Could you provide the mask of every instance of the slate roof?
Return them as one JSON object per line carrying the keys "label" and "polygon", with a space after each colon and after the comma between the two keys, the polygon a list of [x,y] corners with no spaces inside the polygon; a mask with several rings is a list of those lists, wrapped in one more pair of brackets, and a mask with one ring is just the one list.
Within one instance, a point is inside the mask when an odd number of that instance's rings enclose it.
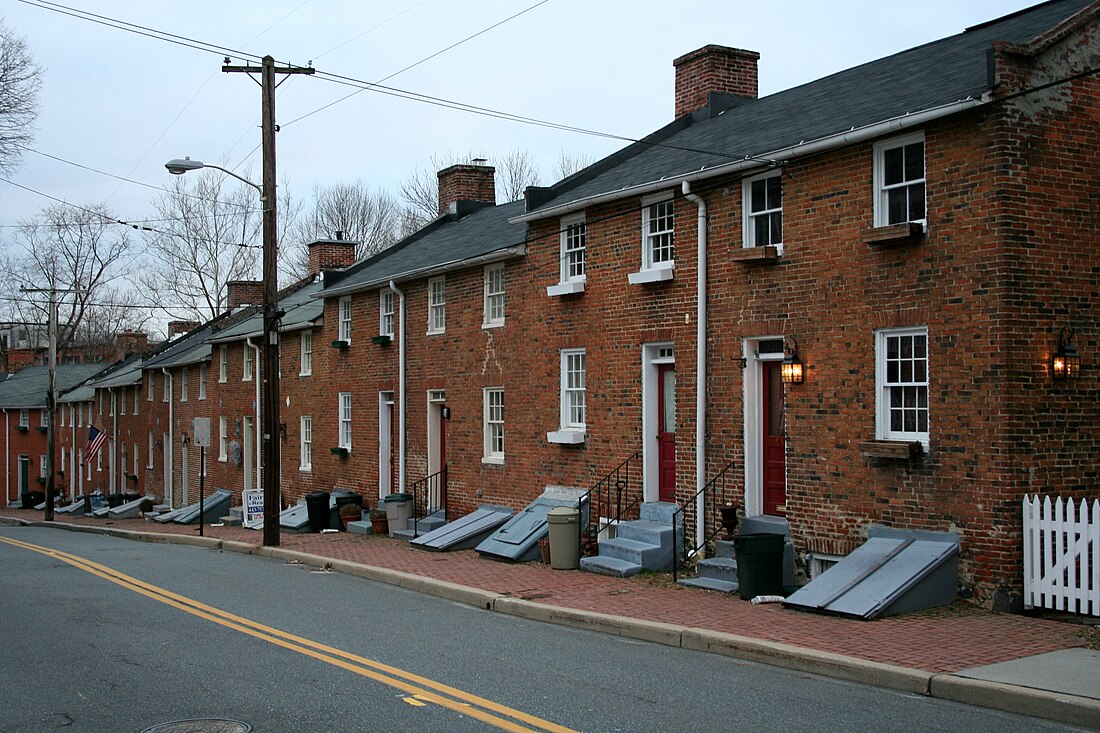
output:
{"label": "slate roof", "polygon": [[[0,384],[0,408],[45,408],[47,393],[49,385],[49,368],[45,366],[32,366],[19,371]],[[57,364],[55,386],[59,394],[71,389],[97,374],[105,368],[103,364]]]}
{"label": "slate roof", "polygon": [[[284,313],[280,320],[280,331],[291,331],[309,327],[315,320],[323,315],[324,303],[313,296],[322,289],[322,282],[318,277],[307,282],[292,286],[285,291],[277,304]],[[262,311],[256,310],[242,320],[218,332],[210,337],[210,341],[214,343],[238,340],[262,335],[263,331]]]}
{"label": "slate roof", "polygon": [[93,389],[132,386],[140,383],[142,379],[142,354],[132,354],[118,364],[110,368],[96,378],[90,381],[87,386]]}
{"label": "slate roof", "polygon": [[168,344],[160,351],[144,361],[142,365],[142,370],[166,368],[202,362],[210,358],[212,350],[209,340],[216,334],[218,329],[235,322],[233,314],[226,313],[179,337],[175,341]]}
{"label": "slate roof", "polygon": [[978,100],[991,86],[987,58],[993,40],[1027,43],[1087,6],[1090,0],[1054,0],[968,29],[964,32],[840,72],[800,86],[754,100],[743,100],[715,117],[699,121],[681,120],[650,137],[659,139],[662,147],[637,143],[550,187],[551,198],[532,208],[532,214],[560,210],[572,202],[669,179],[668,186],[675,185],[676,179],[746,158],[761,157],[860,128],[967,100]]}
{"label": "slate roof", "polygon": [[400,281],[422,276],[429,272],[480,257],[505,253],[508,249],[520,247],[525,243],[525,225],[509,223],[509,219],[523,213],[525,203],[521,200],[505,204],[481,208],[456,221],[450,217],[441,217],[395,245],[353,266],[342,273],[329,277],[329,283],[317,297],[329,297],[355,292],[382,285],[390,280]]}

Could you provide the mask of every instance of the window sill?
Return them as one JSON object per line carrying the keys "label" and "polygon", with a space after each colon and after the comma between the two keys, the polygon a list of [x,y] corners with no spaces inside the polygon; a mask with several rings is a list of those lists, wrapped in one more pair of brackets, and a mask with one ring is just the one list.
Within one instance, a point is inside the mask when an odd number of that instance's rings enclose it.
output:
{"label": "window sill", "polygon": [[350,345],[350,341],[341,339],[338,339],[331,342],[332,347],[340,350],[344,350],[348,349]]}
{"label": "window sill", "polygon": [[874,246],[885,247],[913,244],[917,244],[925,238],[925,232],[924,225],[920,222],[904,222],[897,224],[875,227],[861,231],[861,239],[863,243]]}
{"label": "window sill", "polygon": [[860,453],[867,458],[882,458],[909,460],[922,456],[925,451],[923,444],[919,441],[889,440],[875,440],[860,442]]}
{"label": "window sill", "polygon": [[298,470],[302,473],[311,473],[312,471],[312,467],[311,465],[309,466],[300,466]]}
{"label": "window sill", "polygon": [[482,456],[481,463],[485,465],[504,465],[504,456]]}
{"label": "window sill", "polygon": [[781,256],[781,247],[774,245],[767,246],[759,246],[744,247],[738,250],[734,250],[729,257],[730,261],[753,262],[777,262]]}
{"label": "window sill", "polygon": [[505,321],[498,321],[500,322],[482,323],[482,330],[501,328],[505,325]]}
{"label": "window sill", "polygon": [[672,280],[674,276],[674,269],[670,266],[664,266],[659,268],[645,269],[632,273],[628,274],[628,283],[636,285],[667,281]]}
{"label": "window sill", "polygon": [[446,333],[445,329],[443,330],[428,330],[425,335],[428,336],[442,335]]}
{"label": "window sill", "polygon": [[312,372],[309,372],[305,373],[299,373],[298,377],[310,377],[312,376]]}
{"label": "window sill", "polygon": [[558,297],[582,293],[585,291],[586,281],[582,279],[557,283],[559,284],[546,287],[547,296],[551,297]]}
{"label": "window sill", "polygon": [[372,343],[385,346],[392,342],[392,336],[387,334],[381,334],[372,337],[371,339]]}
{"label": "window sill", "polygon": [[563,429],[563,430],[548,432],[546,436],[548,442],[557,444],[572,445],[584,443],[586,439],[586,433],[584,429]]}
{"label": "window sill", "polygon": [[350,448],[346,447],[334,447],[330,449],[331,453],[336,456],[342,458],[346,458],[350,452]]}
{"label": "window sill", "polygon": [[[224,463],[228,462],[228,457],[226,456],[219,456],[217,460]],[[152,468],[151,465],[150,468]]]}

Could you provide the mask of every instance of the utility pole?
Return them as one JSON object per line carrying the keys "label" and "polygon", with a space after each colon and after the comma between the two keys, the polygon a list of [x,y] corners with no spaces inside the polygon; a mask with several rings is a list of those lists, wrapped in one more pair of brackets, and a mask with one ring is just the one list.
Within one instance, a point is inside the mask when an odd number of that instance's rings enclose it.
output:
{"label": "utility pole", "polygon": [[259,70],[262,101],[262,134],[263,262],[263,352],[261,398],[262,439],[261,465],[264,499],[263,546],[279,546],[279,516],[281,509],[280,486],[280,454],[279,323],[282,313],[278,311],[276,187],[275,102],[276,74],[314,74],[312,67],[276,67],[273,57],[269,55],[262,58],[261,67],[228,65],[228,57],[222,72],[255,74]]}

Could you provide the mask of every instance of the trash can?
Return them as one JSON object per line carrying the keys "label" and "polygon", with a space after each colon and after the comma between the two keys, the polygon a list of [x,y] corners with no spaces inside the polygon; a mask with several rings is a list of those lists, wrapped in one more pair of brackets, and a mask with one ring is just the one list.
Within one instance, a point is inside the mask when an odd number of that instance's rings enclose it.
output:
{"label": "trash can", "polygon": [[733,540],[736,556],[739,592],[740,597],[745,601],[760,595],[783,595],[783,555],[785,536],[781,534],[763,533],[749,533],[734,536]]}
{"label": "trash can", "polygon": [[570,507],[555,507],[548,512],[547,519],[549,530],[551,565],[552,569],[578,569],[580,553],[580,513],[578,509]]}
{"label": "trash can", "polygon": [[413,495],[405,492],[397,492],[384,497],[384,505],[388,520],[390,537],[394,536],[395,531],[408,529],[408,520],[412,517],[413,503]]}
{"label": "trash can", "polygon": [[329,523],[330,493],[323,491],[315,491],[307,494],[305,498],[307,509],[307,516],[311,532],[319,532],[330,527]]}
{"label": "trash can", "polygon": [[337,489],[330,493],[334,500],[337,509],[348,503],[362,506],[363,500],[363,496],[356,492],[344,489]]}
{"label": "trash can", "polygon": [[107,503],[110,508],[115,508],[121,506],[125,501],[124,495],[120,493],[112,493],[107,496]]}
{"label": "trash can", "polygon": [[32,496],[30,492],[22,492],[20,495],[22,508],[27,509],[33,509],[34,505],[32,500]]}

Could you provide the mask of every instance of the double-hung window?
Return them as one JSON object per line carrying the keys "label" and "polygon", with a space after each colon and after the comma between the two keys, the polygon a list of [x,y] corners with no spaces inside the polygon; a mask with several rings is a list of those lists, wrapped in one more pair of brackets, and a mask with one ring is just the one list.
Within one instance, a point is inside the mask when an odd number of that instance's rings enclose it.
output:
{"label": "double-hung window", "polygon": [[929,365],[927,328],[913,328],[881,330],[876,333],[877,427],[876,437],[885,440],[919,441],[927,450],[929,441]]}
{"label": "double-hung window", "polygon": [[[164,374],[162,401],[166,403],[170,402],[172,394],[172,380],[170,374]],[[113,402],[110,406],[111,411],[113,412]]]}
{"label": "double-hung window", "polygon": [[783,240],[782,235],[782,173],[777,171],[745,179],[743,186],[743,217],[744,247],[755,247],[776,246],[781,253]]}
{"label": "double-hung window", "polygon": [[219,383],[225,383],[228,379],[228,346],[224,344],[219,347]]}
{"label": "double-hung window", "polygon": [[630,274],[629,281],[634,284],[667,280],[673,278],[674,256],[674,204],[672,199],[666,195],[664,199],[644,201],[642,213],[642,264],[640,272]]}
{"label": "double-hung window", "polygon": [[484,312],[483,327],[490,327],[503,326],[505,319],[505,269],[503,264],[495,264],[486,267],[484,271]]}
{"label": "double-hung window", "polygon": [[198,388],[199,386],[198,400],[206,400],[206,373],[207,371],[205,362],[199,365],[199,381]]}
{"label": "double-hung window", "polygon": [[254,361],[254,356],[253,349],[246,344],[242,346],[243,359],[242,374],[242,381],[252,381],[253,377]]}
{"label": "double-hung window", "polygon": [[584,214],[573,216],[561,219],[559,256],[560,264],[560,283],[547,287],[547,294],[551,296],[566,295],[584,291],[585,281],[586,219]]}
{"label": "double-hung window", "polygon": [[19,422],[19,426],[25,428],[29,428],[29,424],[30,420],[29,415],[29,409],[24,408],[20,410]]}
{"label": "double-hung window", "polygon": [[180,400],[182,402],[188,401],[189,394],[188,383],[189,371],[187,367],[183,367],[181,371]]}
{"label": "double-hung window", "polygon": [[493,463],[502,464],[504,460],[504,388],[485,388],[483,408],[484,420],[484,452],[483,463]]}
{"label": "double-hung window", "polygon": [[352,301],[351,296],[344,296],[339,299],[338,310],[338,340],[351,344],[352,322]]}
{"label": "double-hung window", "polygon": [[300,421],[300,471],[311,471],[312,465],[312,420],[311,416],[301,416]]}
{"label": "double-hung window", "polygon": [[49,427],[49,421],[50,415],[48,410],[44,409],[40,411],[40,426],[44,428]]}
{"label": "double-hung window", "polygon": [[874,147],[874,188],[876,193],[874,212],[875,227],[910,222],[923,224],[926,220],[925,145],[923,133],[916,134],[877,143]]}
{"label": "double-hung window", "polygon": [[228,431],[227,418],[220,415],[218,424],[219,426],[218,460],[225,463],[228,459]]}
{"label": "double-hung window", "polygon": [[586,418],[586,352],[582,349],[569,349],[561,351],[560,414],[560,430],[547,434],[548,441],[554,443],[581,443],[585,440]]}
{"label": "double-hung window", "polygon": [[429,280],[428,285],[428,334],[435,334],[444,333],[446,328],[446,321],[445,278],[441,277]]}
{"label": "double-hung window", "polygon": [[299,376],[308,376],[312,375],[312,331],[308,330],[303,330],[300,336],[300,371]]}
{"label": "double-hung window", "polygon": [[338,446],[348,450],[352,449],[352,397],[351,393],[339,393],[338,414],[339,422],[338,431]]}
{"label": "double-hung window", "polygon": [[379,298],[379,335],[393,337],[395,333],[395,296],[392,290],[385,288],[380,291]]}

